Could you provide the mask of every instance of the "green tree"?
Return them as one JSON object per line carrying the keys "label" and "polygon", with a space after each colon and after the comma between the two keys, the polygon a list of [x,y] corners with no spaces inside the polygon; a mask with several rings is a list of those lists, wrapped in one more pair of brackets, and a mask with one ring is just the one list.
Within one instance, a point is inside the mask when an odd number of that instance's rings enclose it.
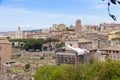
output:
{"label": "green tree", "polygon": [[41,55],[40,60],[46,59],[42,56]]}
{"label": "green tree", "polygon": [[28,64],[25,64],[25,69],[29,70],[28,69],[30,68],[30,64],[26,63]]}
{"label": "green tree", "polygon": [[30,48],[32,51],[36,51],[38,48],[41,52],[42,48],[43,43],[44,45],[44,39],[40,38],[42,39],[11,39],[8,41],[13,42],[23,42],[25,45],[21,47],[21,46],[16,47],[18,48],[22,48],[28,51]]}
{"label": "green tree", "polygon": [[75,26],[71,25],[70,24],[70,28],[73,28]]}
{"label": "green tree", "polygon": [[64,44],[66,43],[62,42],[55,45],[56,48],[64,47],[66,45]]}
{"label": "green tree", "polygon": [[106,62],[97,61],[93,61],[92,64],[83,64],[77,63],[79,64],[73,65],[63,64],[59,66],[47,66],[49,65],[42,66],[37,70],[34,76],[34,79],[37,80],[120,80],[120,62],[118,61],[111,60],[110,58],[106,58]]}
{"label": "green tree", "polygon": [[44,42],[44,39],[27,39],[25,42],[24,50],[25,49],[28,51],[30,49],[34,51],[36,51],[38,48],[41,52],[42,48],[42,46]]}
{"label": "green tree", "polygon": [[50,80],[52,74],[55,69],[56,71],[57,66],[51,65],[47,65],[39,67],[35,74],[33,76],[35,80]]}
{"label": "green tree", "polygon": [[47,48],[47,46],[43,46],[42,49],[45,51],[47,51],[48,46]]}
{"label": "green tree", "polygon": [[107,62],[104,62],[102,67],[100,71],[99,72],[98,77],[99,75],[99,80],[120,80],[120,72],[119,67],[120,69],[120,63],[118,61],[114,61],[108,58],[106,61]]}

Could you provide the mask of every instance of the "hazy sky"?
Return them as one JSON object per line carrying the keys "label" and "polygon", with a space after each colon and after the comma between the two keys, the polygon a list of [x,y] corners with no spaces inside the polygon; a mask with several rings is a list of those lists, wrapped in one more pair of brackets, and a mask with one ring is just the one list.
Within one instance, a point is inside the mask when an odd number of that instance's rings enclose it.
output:
{"label": "hazy sky", "polygon": [[[18,26],[21,26],[22,30],[33,29],[46,29],[52,26],[52,24],[58,24],[63,23],[67,25],[68,26],[72,24],[73,25],[74,25],[76,20],[79,19],[81,19],[82,23],[82,25],[89,24],[93,25],[94,24],[98,25],[103,22],[110,23],[114,23],[114,21],[108,16],[107,7],[107,2],[103,2],[102,0],[0,0],[0,32],[3,31],[16,31]],[[112,11],[110,12],[114,13],[115,16],[116,14],[117,20],[118,23],[120,20],[120,5],[118,6],[116,6],[112,5],[111,9]]]}

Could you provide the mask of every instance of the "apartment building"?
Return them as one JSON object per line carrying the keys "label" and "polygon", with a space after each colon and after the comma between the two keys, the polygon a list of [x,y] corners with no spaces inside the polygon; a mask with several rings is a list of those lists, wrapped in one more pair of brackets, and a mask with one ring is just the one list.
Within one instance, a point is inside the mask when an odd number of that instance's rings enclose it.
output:
{"label": "apartment building", "polygon": [[111,46],[104,48],[101,49],[102,52],[100,53],[103,55],[109,56],[111,59],[118,61],[120,61],[120,46],[118,45],[114,45],[112,46]]}
{"label": "apartment building", "polygon": [[[91,60],[95,59],[95,54],[96,50],[91,50],[88,52],[86,51],[82,54],[79,53],[79,51],[73,50],[66,47],[60,49],[56,51],[55,50],[56,56],[56,65],[67,64],[72,64],[73,65],[79,63],[85,63],[89,64]],[[74,49],[78,49],[78,50],[80,49],[76,48]]]}

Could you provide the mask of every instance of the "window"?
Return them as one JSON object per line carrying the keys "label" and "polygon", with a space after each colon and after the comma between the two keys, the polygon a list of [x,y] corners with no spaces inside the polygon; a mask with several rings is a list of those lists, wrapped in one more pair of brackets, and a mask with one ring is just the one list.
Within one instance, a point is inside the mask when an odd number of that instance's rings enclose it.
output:
{"label": "window", "polygon": [[111,53],[111,51],[108,52]]}
{"label": "window", "polygon": [[72,43],[69,43],[70,46],[72,46]]}
{"label": "window", "polygon": [[114,56],[114,60],[116,57],[117,56]]}
{"label": "window", "polygon": [[113,51],[114,54],[116,51]]}
{"label": "window", "polygon": [[117,55],[119,52],[120,51],[116,51]]}
{"label": "window", "polygon": [[118,59],[119,61],[119,56]]}
{"label": "window", "polygon": [[0,45],[0,49],[1,51],[1,47]]}
{"label": "window", "polygon": [[108,53],[108,51],[105,52]]}

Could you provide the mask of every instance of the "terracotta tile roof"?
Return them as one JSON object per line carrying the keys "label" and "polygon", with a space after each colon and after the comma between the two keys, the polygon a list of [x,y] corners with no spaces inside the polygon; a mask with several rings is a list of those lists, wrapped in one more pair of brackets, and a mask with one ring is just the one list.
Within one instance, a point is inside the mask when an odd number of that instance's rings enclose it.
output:
{"label": "terracotta tile roof", "polygon": [[104,48],[100,49],[103,50],[111,50],[120,51],[120,46],[119,45],[117,46],[111,46]]}

